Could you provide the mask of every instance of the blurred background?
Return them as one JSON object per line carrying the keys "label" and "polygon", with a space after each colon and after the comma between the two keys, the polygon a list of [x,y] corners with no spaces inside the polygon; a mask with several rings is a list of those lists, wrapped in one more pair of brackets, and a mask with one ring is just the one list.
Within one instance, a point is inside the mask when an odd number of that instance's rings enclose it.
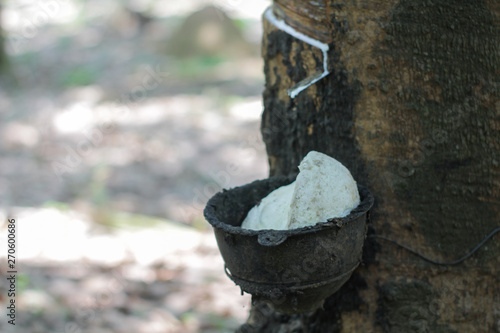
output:
{"label": "blurred background", "polygon": [[201,214],[206,201],[219,190],[267,177],[267,159],[259,130],[264,80],[260,48],[262,33],[261,15],[271,0],[213,0],[165,1],[149,0],[8,0],[1,2],[2,50],[0,56],[0,267],[6,272],[7,217],[15,218],[17,226],[17,315],[15,327],[7,324],[6,309],[8,282],[4,277],[0,283],[0,332],[149,332],[231,332],[245,321],[251,300],[224,275],[223,266],[211,229]]}

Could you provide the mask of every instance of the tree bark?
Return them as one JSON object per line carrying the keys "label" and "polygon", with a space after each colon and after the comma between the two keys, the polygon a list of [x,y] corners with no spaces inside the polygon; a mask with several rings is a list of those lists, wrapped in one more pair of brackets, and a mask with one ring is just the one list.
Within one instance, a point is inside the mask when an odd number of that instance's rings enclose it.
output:
{"label": "tree bark", "polygon": [[2,4],[0,4],[0,72],[5,72],[5,68],[7,67],[7,54],[5,48],[5,41],[3,29],[2,12]]}
{"label": "tree bark", "polygon": [[10,79],[12,76],[9,60],[6,49],[6,39],[4,34],[2,16],[3,11],[2,10],[2,5],[0,2],[0,84],[3,78],[4,79]]}
{"label": "tree bark", "polygon": [[426,261],[392,242],[373,236],[378,235],[394,240],[438,261],[451,261],[466,254],[500,223],[500,2],[496,0],[402,0],[398,1],[357,0],[336,1],[274,0],[273,13],[296,30],[329,45],[328,60],[330,74],[293,98],[288,97],[287,89],[322,68],[322,54],[320,50],[291,36],[264,19],[263,55],[265,62],[266,85],[261,129],[268,153],[271,175],[290,175],[298,173],[297,164],[311,150],[321,151],[337,159],[349,168],[357,182],[370,188],[376,199],[363,256],[363,264],[344,287],[325,302],[324,309],[301,315],[280,315],[263,304],[254,304],[248,322],[239,330],[247,332],[500,332],[500,238],[498,233],[468,259],[456,265],[437,265]]}

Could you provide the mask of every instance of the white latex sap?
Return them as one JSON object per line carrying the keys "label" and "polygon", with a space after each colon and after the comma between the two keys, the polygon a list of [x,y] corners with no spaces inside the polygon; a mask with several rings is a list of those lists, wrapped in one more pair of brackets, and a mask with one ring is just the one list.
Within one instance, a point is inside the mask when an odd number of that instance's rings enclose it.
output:
{"label": "white latex sap", "polygon": [[332,157],[312,150],[304,157],[299,166],[300,171],[294,183],[276,189],[250,210],[241,227],[247,229],[260,230],[264,229],[285,230],[314,225],[319,222],[323,222],[331,218],[347,216],[353,209],[359,205],[360,199],[356,183],[348,169]]}

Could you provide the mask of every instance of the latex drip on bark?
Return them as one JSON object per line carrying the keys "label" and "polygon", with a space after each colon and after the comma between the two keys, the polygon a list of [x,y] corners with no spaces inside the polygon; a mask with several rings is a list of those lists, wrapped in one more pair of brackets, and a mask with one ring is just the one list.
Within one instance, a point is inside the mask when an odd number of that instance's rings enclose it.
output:
{"label": "latex drip on bark", "polygon": [[[331,41],[331,34],[333,30],[328,18],[329,17],[327,5],[320,5],[316,2],[304,2],[304,7],[294,7],[293,4],[287,1],[281,1],[268,8],[265,12],[264,17],[277,28],[306,43],[321,50],[323,55],[323,65],[322,71],[319,71],[303,79],[295,85],[289,88],[287,92],[290,97],[294,98],[301,92],[325,77],[330,73],[328,66],[328,53],[329,49],[328,42]],[[309,29],[320,25],[323,29]],[[289,21],[293,25],[288,24]]]}

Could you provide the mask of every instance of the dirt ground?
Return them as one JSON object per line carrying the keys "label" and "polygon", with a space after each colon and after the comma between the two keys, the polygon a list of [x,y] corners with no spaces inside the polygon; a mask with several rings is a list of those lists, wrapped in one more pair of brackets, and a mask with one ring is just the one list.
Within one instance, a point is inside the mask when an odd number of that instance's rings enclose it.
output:
{"label": "dirt ground", "polygon": [[[0,331],[7,332],[230,332],[244,321],[249,309],[249,299],[224,275],[222,262],[211,231],[201,215],[205,202],[220,189],[236,186],[267,176],[268,166],[259,130],[263,84],[262,63],[260,56],[260,15],[270,1],[257,1],[252,5],[240,0],[198,1],[169,4],[162,1],[98,1],[53,1],[53,7],[43,7],[35,1],[6,2],[3,15],[12,73],[3,74],[0,83],[0,209],[3,225],[0,229],[1,244],[6,244],[6,217],[18,220],[19,271],[17,284],[18,322],[15,328],[6,323],[5,310],[1,310]],[[8,300],[5,280],[0,286],[1,309]],[[6,264],[6,251],[0,251],[0,267]],[[215,6],[198,12],[210,3]]]}

